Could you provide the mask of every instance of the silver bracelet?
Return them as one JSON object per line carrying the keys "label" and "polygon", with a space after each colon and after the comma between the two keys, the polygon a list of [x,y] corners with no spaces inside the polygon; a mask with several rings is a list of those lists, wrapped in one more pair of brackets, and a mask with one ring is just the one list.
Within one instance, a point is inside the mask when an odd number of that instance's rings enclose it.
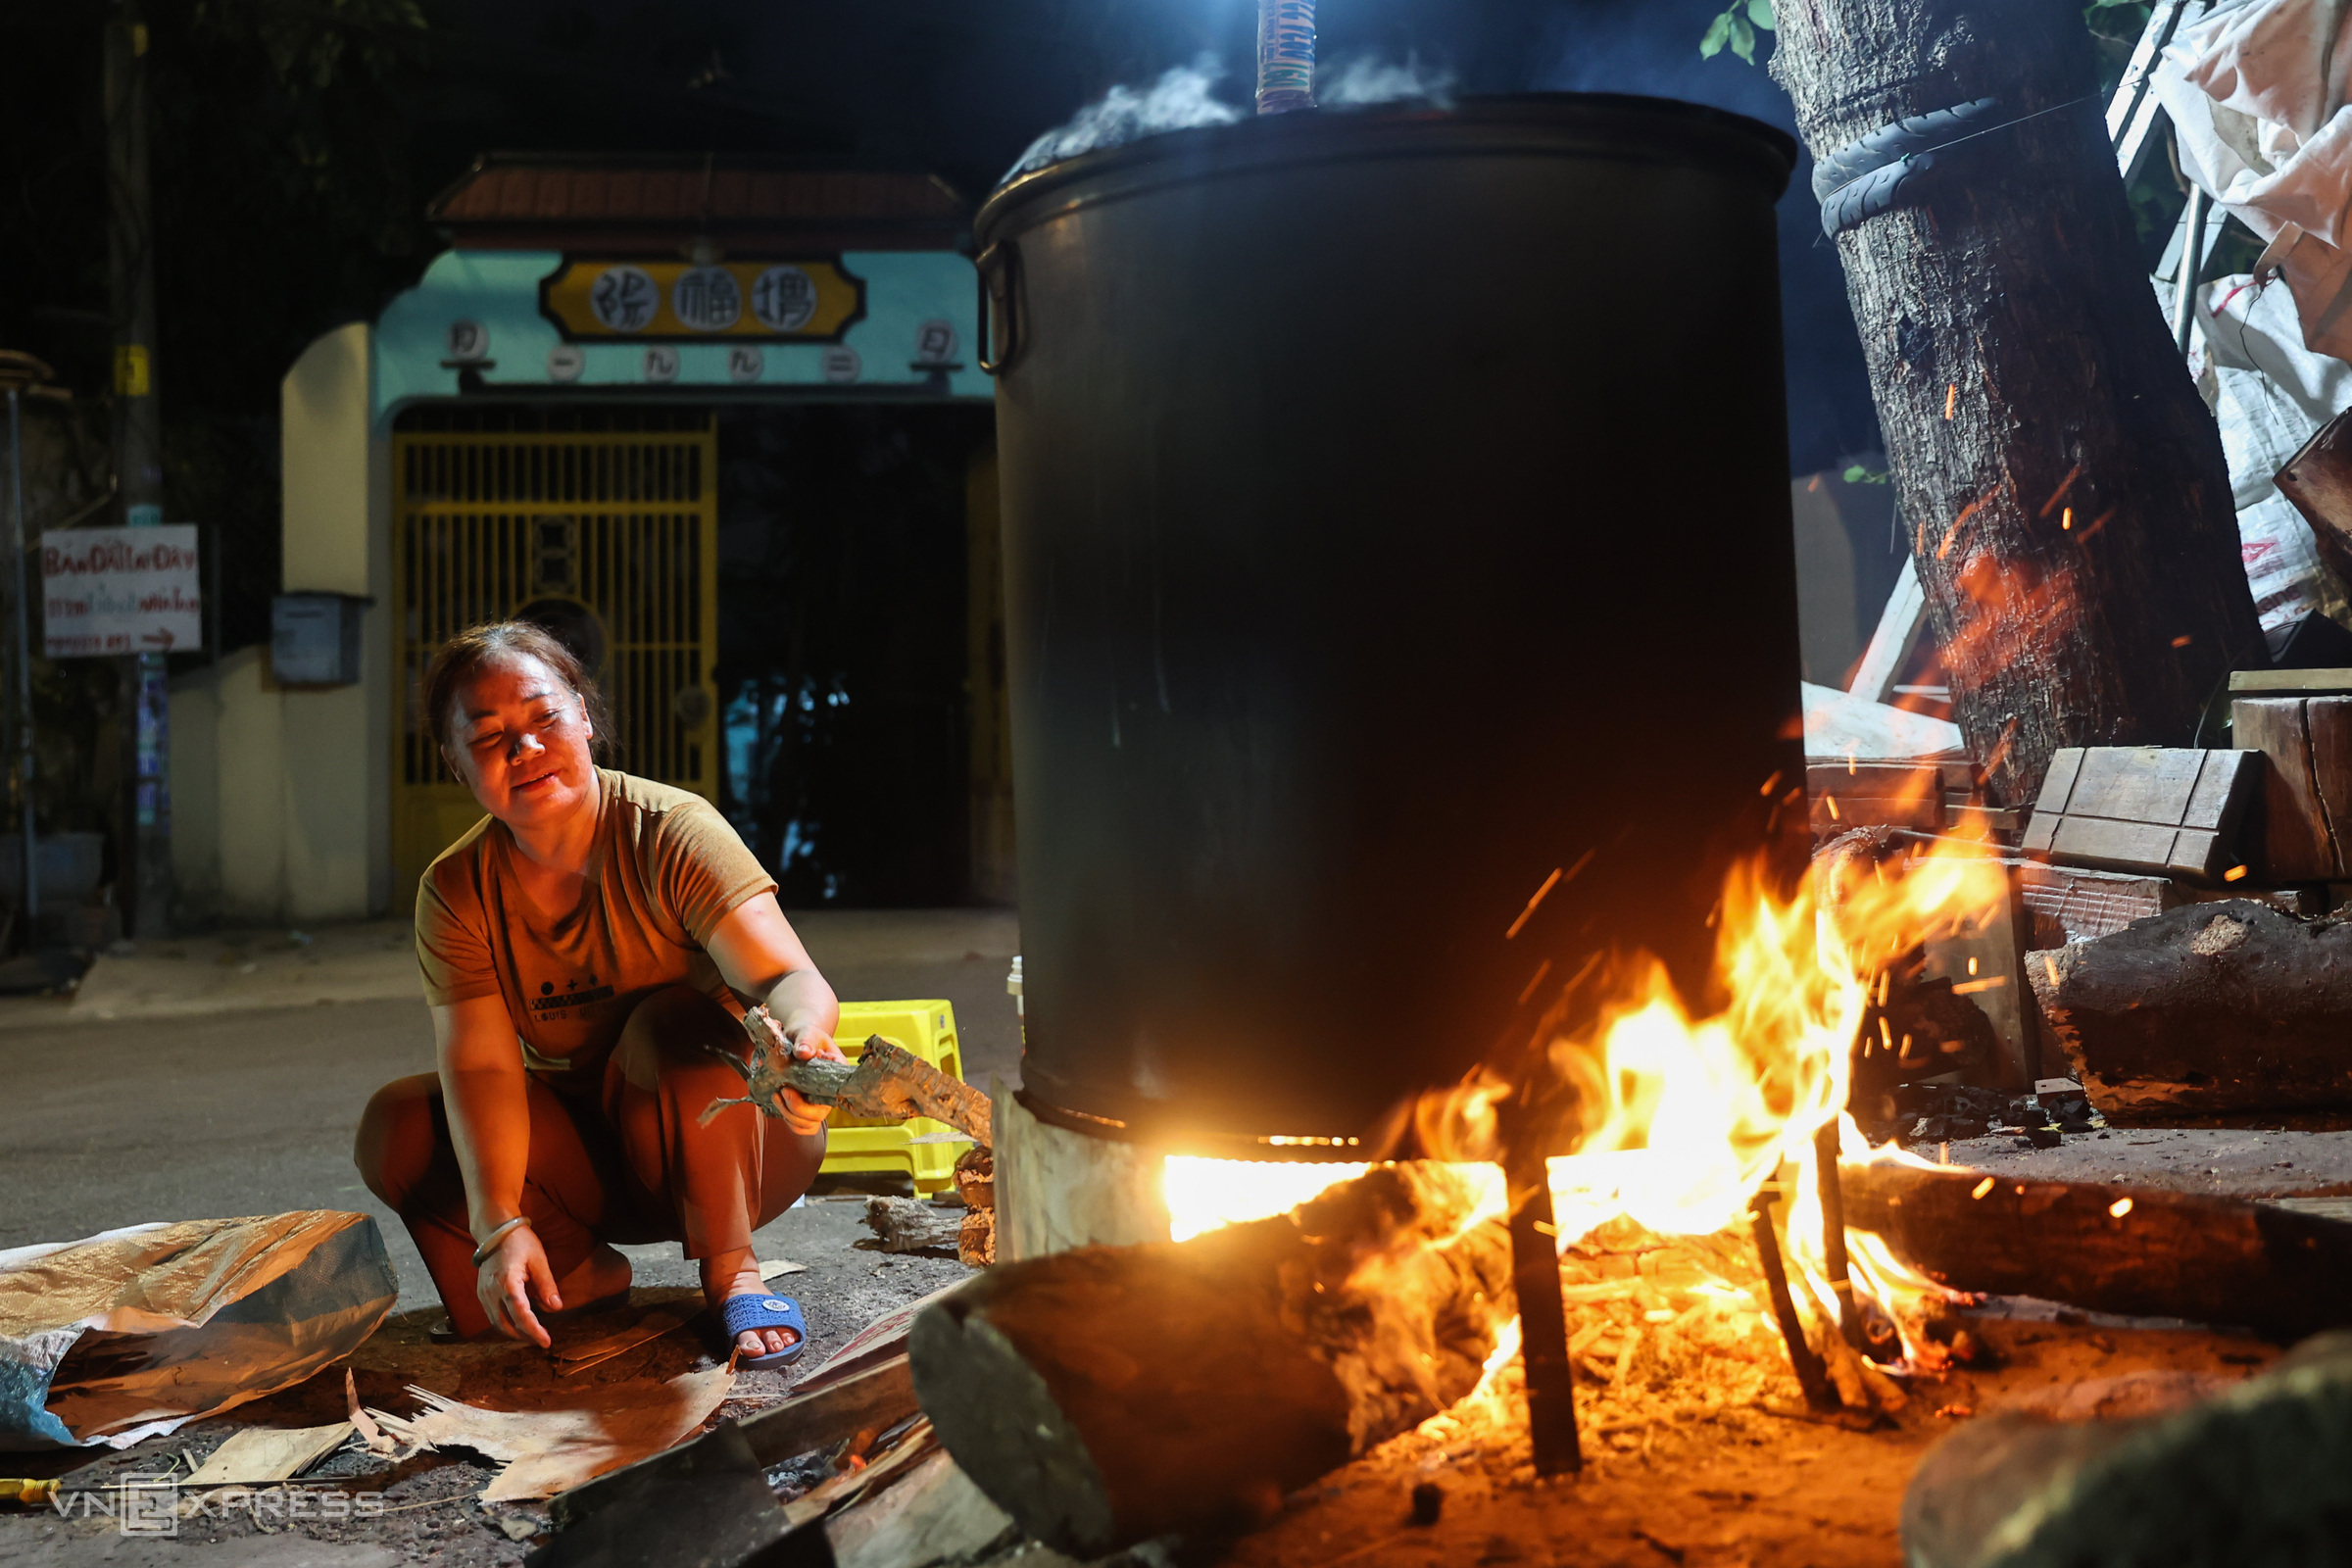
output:
{"label": "silver bracelet", "polygon": [[472,1265],[478,1268],[500,1246],[514,1229],[531,1225],[528,1216],[519,1214],[496,1226],[487,1239],[480,1243],[472,1257]]}

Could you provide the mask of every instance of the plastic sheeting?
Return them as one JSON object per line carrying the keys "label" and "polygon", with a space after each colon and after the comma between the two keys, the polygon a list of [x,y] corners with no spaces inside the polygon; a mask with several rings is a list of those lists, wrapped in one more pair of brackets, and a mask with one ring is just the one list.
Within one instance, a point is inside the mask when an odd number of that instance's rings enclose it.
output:
{"label": "plastic sheeting", "polygon": [[302,1381],[360,1347],[392,1309],[398,1289],[377,1223],[367,1214],[300,1210],[274,1216],[138,1225],[78,1241],[0,1251],[0,1451],[90,1444],[121,1447]]}
{"label": "plastic sheeting", "polygon": [[2305,345],[2315,351],[2352,359],[2352,0],[2255,0],[2217,13],[2177,34],[2152,74],[2152,89],[2172,120],[2182,171],[2265,241],[2294,299]]}
{"label": "plastic sheeting", "polygon": [[2215,280],[2199,288],[2196,300],[2200,337],[2189,366],[2215,414],[2228,459],[2246,572],[2267,640],[2274,655],[2304,616],[2319,612],[2340,621],[2352,620],[2342,588],[2321,563],[2308,521],[2277,488],[2274,476],[2321,426],[2352,402],[2352,364],[2304,348],[2293,297],[2278,283],[2258,288],[2243,274]]}

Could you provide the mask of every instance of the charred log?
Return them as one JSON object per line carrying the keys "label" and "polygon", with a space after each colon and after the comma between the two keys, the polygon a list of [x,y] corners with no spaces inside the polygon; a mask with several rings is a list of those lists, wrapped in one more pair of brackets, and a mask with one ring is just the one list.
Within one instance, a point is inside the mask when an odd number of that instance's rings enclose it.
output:
{"label": "charred log", "polygon": [[2061,1043],[2092,1102],[2115,1125],[2134,1125],[2216,1113],[2352,1108],[2352,921],[2299,918],[2259,902],[2235,900],[2178,908],[2099,939],[2028,955],[2025,969],[2050,1033]]}
{"label": "charred log", "polygon": [[966,1211],[958,1208],[943,1208],[919,1200],[891,1197],[870,1198],[863,1222],[875,1233],[881,1251],[906,1253],[956,1249]]}
{"label": "charred log", "polygon": [[1969,1169],[1925,1169],[1884,1163],[1843,1167],[1842,1193],[1848,1226],[1882,1237],[1897,1255],[1955,1290],[2034,1295],[2092,1310],[2244,1326],[2287,1337],[2352,1322],[2352,1224],[2265,1204],[2159,1190],[1998,1178]]}
{"label": "charred log", "polygon": [[1268,1517],[1286,1494],[1452,1403],[1476,1386],[1499,1322],[1510,1316],[1510,1244],[1501,1219],[1472,1222],[1472,1187],[1446,1165],[1384,1166],[1281,1217],[1228,1227],[1183,1243],[1081,1250],[997,1266],[919,1315],[910,1340],[917,1392],[943,1442],[973,1480],[1034,1538],[1089,1559],[1145,1539],[1246,1528]]}
{"label": "charred log", "polygon": [[[2240,561],[2230,481],[2215,425],[2182,368],[2145,277],[2115,162],[2098,119],[2090,45],[2076,10],[2020,0],[1817,0],[1782,7],[1772,75],[1790,93],[1800,130],[1826,172],[1816,185],[1871,172],[1855,144],[1901,120],[1936,116],[1901,153],[1935,149],[1900,173],[1894,198],[1836,236],[1911,548],[1952,681],[1955,716],[2000,803],[2032,801],[2052,752],[2067,745],[2187,744],[2199,711],[2232,662],[2264,650]],[[1947,111],[1995,99],[1962,128]]]}

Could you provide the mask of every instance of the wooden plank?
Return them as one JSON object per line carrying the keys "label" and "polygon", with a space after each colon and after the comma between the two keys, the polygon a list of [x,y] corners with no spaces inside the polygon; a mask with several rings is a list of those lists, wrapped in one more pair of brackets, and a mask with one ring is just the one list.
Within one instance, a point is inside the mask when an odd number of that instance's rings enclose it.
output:
{"label": "wooden plank", "polygon": [[2193,17],[2208,8],[2201,0],[2156,0],[2147,24],[2122,75],[2106,114],[2106,130],[2115,149],[2125,184],[2135,178],[2155,133],[2170,122],[2152,91],[2151,76],[2163,49],[2180,28],[2184,12]]}
{"label": "wooden plank", "polygon": [[2209,881],[2218,880],[2237,863],[2233,854],[2227,851],[2219,834],[2195,829],[2183,828],[2177,830],[2172,854],[2167,863],[2173,874]]}
{"label": "wooden plank", "polygon": [[2182,823],[2184,827],[2206,830],[2227,836],[2235,832],[2252,801],[2262,765],[2254,753],[2233,750],[2207,751]]}
{"label": "wooden plank", "polygon": [[901,1354],[812,1393],[798,1395],[773,1407],[744,1419],[739,1425],[757,1460],[767,1467],[867,1431],[883,1430],[918,1410],[907,1356]]}
{"label": "wooden plank", "polygon": [[2060,748],[2055,752],[2035,805],[2035,811],[2064,812],[2082,769],[2085,748]]}
{"label": "wooden plank", "polygon": [[1902,797],[1856,797],[1834,791],[1814,798],[1810,805],[1810,822],[1815,835],[1828,835],[1862,826],[1887,825],[1938,832],[1946,820],[1940,790],[1931,794]]}
{"label": "wooden plank", "polygon": [[2187,895],[2167,878],[2028,863],[2019,870],[2021,898],[2031,917],[2030,949],[2051,949],[2111,934],[2134,923],[2189,902]]}
{"label": "wooden plank", "polygon": [[2352,580],[2352,422],[2341,413],[2319,429],[2274,476],[2278,489],[2300,511],[2310,524],[2320,559],[2341,579]]}
{"label": "wooden plank", "polygon": [[2140,823],[2181,824],[2205,760],[2202,751],[2149,747],[2085,749],[2079,777],[2064,809],[2067,816],[2087,815]]}
{"label": "wooden plank", "polygon": [[1824,794],[1879,799],[1898,799],[1913,796],[1941,795],[1943,786],[1942,770],[1937,764],[1856,760],[1852,761],[1818,761],[1807,765],[1807,792],[1817,797]]}
{"label": "wooden plank", "polygon": [[2284,697],[2242,698],[2232,700],[2232,732],[2238,748],[2262,753],[2266,760],[2259,809],[2260,824],[2250,860],[2260,881],[2271,883],[2325,881],[2342,874],[2340,857],[2319,795],[2311,758],[2305,699]]}
{"label": "wooden plank", "polygon": [[2168,825],[2118,821],[2106,818],[2068,815],[2058,822],[2050,853],[2056,863],[2132,870],[2168,871],[2179,829]]}
{"label": "wooden plank", "polygon": [[2236,864],[2240,824],[2254,796],[2253,770],[2261,766],[2247,752],[2141,747],[2066,749],[2058,753],[2021,845],[2027,854],[2062,864],[2215,879]]}
{"label": "wooden plank", "polygon": [[1889,701],[1927,621],[1926,596],[1912,560],[1906,551],[1900,573],[1847,690],[1851,694],[1882,705]]}
{"label": "wooden plank", "polygon": [[2352,668],[2321,668],[2317,669],[2267,669],[2236,671],[2230,676],[2230,691],[2233,698],[2242,696],[2333,695],[2352,693]]}
{"label": "wooden plank", "polygon": [[2352,830],[2352,697],[2320,696],[2311,698],[2305,706],[2306,732],[2308,736],[2314,787],[2335,850],[2337,876],[2352,870],[2352,845],[2346,844],[2346,830]]}
{"label": "wooden plank", "polygon": [[980,1561],[992,1544],[1014,1531],[1013,1521],[986,1497],[944,1449],[934,1448],[902,1480],[878,1496],[832,1516],[823,1526],[835,1568],[907,1568],[911,1565]]}

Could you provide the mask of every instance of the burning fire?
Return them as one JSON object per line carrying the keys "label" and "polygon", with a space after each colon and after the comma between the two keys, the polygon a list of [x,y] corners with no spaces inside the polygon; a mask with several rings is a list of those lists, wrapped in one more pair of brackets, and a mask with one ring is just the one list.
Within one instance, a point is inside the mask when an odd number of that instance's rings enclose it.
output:
{"label": "burning fire", "polygon": [[[2006,900],[2006,876],[1984,845],[1950,839],[1883,863],[1865,855],[1824,858],[1792,898],[1774,895],[1759,864],[1738,867],[1728,879],[1718,930],[1717,969],[1731,1005],[1712,1016],[1693,1018],[1660,963],[1643,956],[1617,974],[1614,994],[1585,1032],[1550,1043],[1549,1065],[1578,1091],[1585,1126],[1574,1152],[1548,1161],[1561,1250],[1620,1215],[1660,1236],[1708,1237],[1743,1221],[1753,1195],[1775,1179],[1784,1181],[1791,1282],[1810,1317],[1835,1321],[1815,1160],[1816,1134],[1834,1122],[1844,1162],[1906,1157],[1891,1145],[1874,1152],[1845,1112],[1852,1051],[1874,997],[1884,1002],[1888,963],[1930,939],[1964,932]],[[1357,1164],[1284,1164],[1170,1157],[1164,1185],[1178,1239],[1235,1221],[1273,1215],[1366,1168]],[[1877,1237],[1854,1231],[1847,1241],[1853,1290],[1893,1322],[1914,1364],[1940,1358],[1920,1330],[1922,1308],[1945,1293],[1899,1261]],[[1425,1100],[1416,1116],[1424,1147],[1465,1159],[1494,1157],[1496,1106],[1508,1088],[1488,1078]]]}
{"label": "burning fire", "polygon": [[1171,1240],[1182,1241],[1225,1225],[1283,1214],[1339,1182],[1360,1175],[1370,1167],[1361,1163],[1252,1161],[1169,1155],[1163,1170],[1163,1189],[1171,1223]]}

